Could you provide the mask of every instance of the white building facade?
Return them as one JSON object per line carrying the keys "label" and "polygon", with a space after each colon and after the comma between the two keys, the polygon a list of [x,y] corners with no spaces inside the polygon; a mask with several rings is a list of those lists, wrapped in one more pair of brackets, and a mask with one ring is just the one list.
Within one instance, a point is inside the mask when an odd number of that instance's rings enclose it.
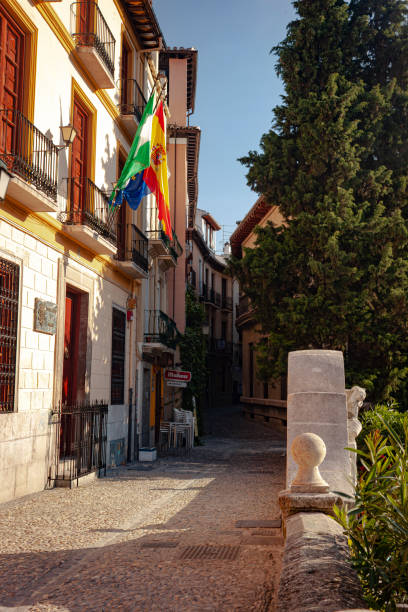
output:
{"label": "white building facade", "polygon": [[[73,486],[80,476],[136,459],[141,438],[143,407],[143,377],[153,376],[148,365],[141,366],[149,295],[155,294],[148,277],[156,256],[149,241],[153,220],[157,226],[157,212],[152,195],[134,212],[126,204],[118,211],[109,206],[109,195],[123,167],[145,105],[153,88],[160,97],[164,83],[158,76],[158,50],[165,44],[149,0],[113,0],[33,3],[28,0],[2,0],[0,10],[0,102],[0,158],[11,177],[4,201],[0,201],[0,503],[57,484]],[[163,272],[162,294],[167,295],[166,276]],[[71,126],[75,135],[72,142],[68,141]]]}

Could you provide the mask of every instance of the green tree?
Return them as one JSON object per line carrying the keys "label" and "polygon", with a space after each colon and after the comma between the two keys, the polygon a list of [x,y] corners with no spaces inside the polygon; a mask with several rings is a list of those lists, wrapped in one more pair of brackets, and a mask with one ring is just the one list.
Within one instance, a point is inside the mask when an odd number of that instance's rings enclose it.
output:
{"label": "green tree", "polygon": [[[268,338],[258,346],[258,361],[263,378],[276,378],[286,372],[288,351],[309,348],[328,348],[342,350],[345,354],[348,383],[365,385],[374,400],[397,394],[407,375],[408,269],[408,236],[405,218],[406,198],[405,189],[408,165],[406,144],[399,141],[395,133],[388,135],[387,146],[382,143],[382,137],[396,119],[396,77],[389,75],[380,83],[365,64],[362,37],[357,38],[357,23],[370,27],[370,20],[357,13],[358,0],[353,1],[353,10],[342,0],[299,0],[293,3],[300,17],[289,24],[285,40],[273,50],[278,58],[277,71],[284,81],[285,91],[282,104],[274,109],[273,128],[261,138],[260,152],[252,151],[240,161],[248,167],[247,183],[272,204],[278,204],[283,217],[283,226],[258,228],[256,249],[247,249],[242,260],[231,260],[231,268],[254,305],[261,332]],[[406,96],[402,77],[398,87],[400,109]],[[406,159],[405,169],[394,159],[400,155]],[[364,67],[372,77],[365,77]]]}
{"label": "green tree", "polygon": [[195,398],[197,409],[200,410],[200,399],[205,391],[207,378],[206,358],[207,354],[205,339],[202,329],[205,317],[205,312],[203,306],[197,300],[194,290],[188,285],[186,292],[186,325],[185,332],[180,341],[180,350],[182,366],[184,370],[191,371],[192,375],[191,381],[183,392],[183,408],[189,410],[193,410],[193,398]]}

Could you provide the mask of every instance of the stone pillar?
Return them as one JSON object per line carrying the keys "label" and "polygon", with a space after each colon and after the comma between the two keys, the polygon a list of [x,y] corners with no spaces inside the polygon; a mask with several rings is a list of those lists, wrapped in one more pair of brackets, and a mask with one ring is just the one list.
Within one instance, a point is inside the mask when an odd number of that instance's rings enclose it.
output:
{"label": "stone pillar", "polygon": [[286,526],[288,518],[295,514],[309,512],[333,515],[333,505],[343,506],[344,500],[340,495],[330,492],[328,483],[322,477],[318,468],[323,462],[326,455],[326,446],[323,440],[316,434],[309,432],[305,432],[295,437],[287,457],[292,456],[297,466],[297,472],[292,480],[290,488],[280,492],[278,500],[281,510],[283,533],[286,537]]}
{"label": "stone pillar", "polygon": [[[327,451],[326,456],[320,467],[321,475],[329,485],[331,491],[337,491],[353,495],[353,489],[350,476],[350,463],[349,452],[344,449],[348,446],[347,411],[343,354],[339,351],[317,350],[296,351],[289,353],[288,370],[287,429],[287,448],[291,449],[294,438],[305,432],[313,433],[323,438]],[[292,456],[288,453],[287,462],[286,489],[290,489],[297,468]]]}

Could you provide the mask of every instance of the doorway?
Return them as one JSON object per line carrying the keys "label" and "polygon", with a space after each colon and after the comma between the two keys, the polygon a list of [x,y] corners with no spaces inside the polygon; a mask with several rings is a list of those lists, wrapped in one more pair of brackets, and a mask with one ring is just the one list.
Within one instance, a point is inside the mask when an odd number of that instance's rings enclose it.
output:
{"label": "doorway", "polygon": [[78,372],[77,367],[78,363],[79,333],[80,294],[67,290],[65,301],[65,318],[64,341],[63,381],[62,388],[62,403],[71,405],[77,400]]}
{"label": "doorway", "polygon": [[143,392],[142,415],[142,447],[150,447],[150,368],[144,368],[143,373]]}
{"label": "doorway", "polygon": [[160,431],[160,423],[162,419],[162,372],[160,367],[155,374],[155,443],[157,447],[159,445]]}

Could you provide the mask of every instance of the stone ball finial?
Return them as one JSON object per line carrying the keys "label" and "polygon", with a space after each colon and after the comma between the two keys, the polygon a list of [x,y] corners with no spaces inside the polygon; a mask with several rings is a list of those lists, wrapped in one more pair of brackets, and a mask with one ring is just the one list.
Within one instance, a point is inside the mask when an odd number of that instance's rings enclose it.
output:
{"label": "stone ball finial", "polygon": [[329,485],[321,476],[318,466],[322,463],[326,455],[326,447],[324,441],[317,435],[313,433],[304,433],[295,437],[292,443],[291,450],[294,460],[298,465],[298,471],[291,485],[291,491],[305,493],[324,493],[329,492]]}

